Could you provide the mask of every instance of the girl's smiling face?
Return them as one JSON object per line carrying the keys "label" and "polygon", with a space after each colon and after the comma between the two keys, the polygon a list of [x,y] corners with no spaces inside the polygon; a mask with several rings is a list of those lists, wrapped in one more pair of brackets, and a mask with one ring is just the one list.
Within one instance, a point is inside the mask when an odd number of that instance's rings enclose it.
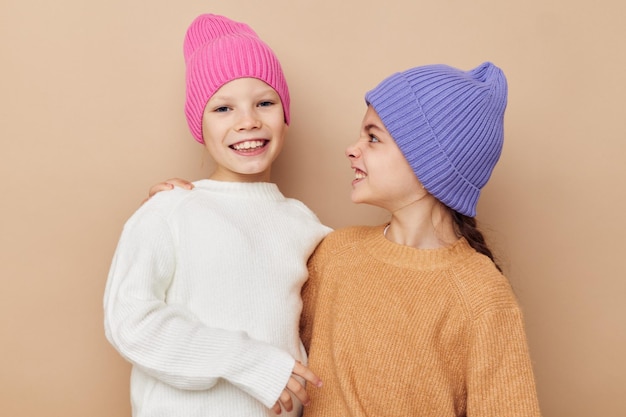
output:
{"label": "girl's smiling face", "polygon": [[355,178],[352,183],[352,191],[351,198],[354,203],[365,203],[383,208],[392,212],[414,201],[418,197],[428,193],[423,188],[403,154],[385,127],[382,121],[372,106],[368,106],[361,126],[359,138],[346,149],[346,156],[351,160],[351,166],[355,172]]}
{"label": "girl's smiling face", "polygon": [[216,168],[210,179],[224,181],[253,182],[269,182],[272,164],[282,149],[288,127],[285,121],[282,103],[277,92],[263,81],[253,78],[239,78],[224,84],[209,100],[204,110],[202,124],[205,146],[216,164]]}

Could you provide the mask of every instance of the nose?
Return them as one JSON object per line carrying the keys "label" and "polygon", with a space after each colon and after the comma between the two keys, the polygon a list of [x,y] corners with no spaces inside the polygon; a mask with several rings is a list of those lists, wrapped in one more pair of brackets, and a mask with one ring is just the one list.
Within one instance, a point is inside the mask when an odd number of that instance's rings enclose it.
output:
{"label": "nose", "polygon": [[242,112],[237,122],[236,129],[239,130],[245,130],[258,129],[261,125],[260,119],[254,110],[248,110]]}
{"label": "nose", "polygon": [[358,141],[348,146],[345,151],[345,155],[350,159],[354,159],[358,158],[361,154],[361,152],[358,146]]}

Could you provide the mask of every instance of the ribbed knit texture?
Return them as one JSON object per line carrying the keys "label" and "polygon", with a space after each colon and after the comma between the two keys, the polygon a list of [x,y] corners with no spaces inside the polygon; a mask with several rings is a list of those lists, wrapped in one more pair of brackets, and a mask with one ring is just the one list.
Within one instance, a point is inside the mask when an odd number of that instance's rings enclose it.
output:
{"label": "ribbed knit texture", "polygon": [[191,133],[198,142],[204,143],[202,132],[202,118],[207,102],[221,86],[235,79],[248,77],[260,79],[276,90],[281,99],[286,123],[290,123],[290,98],[287,83],[278,58],[267,44],[263,42],[248,25],[215,14],[202,14],[193,21],[186,32],[183,48],[186,65],[186,92],[185,113]]}
{"label": "ribbed knit texture", "polygon": [[324,380],[324,387],[309,389],[313,403],[304,409],[304,417],[350,416],[355,417],[425,417],[535,417],[540,416],[532,368],[527,345],[522,314],[506,278],[499,273],[490,260],[474,251],[464,239],[447,248],[432,250],[420,250],[396,244],[385,239],[382,227],[349,227],[330,233],[319,246],[309,262],[310,277],[303,289],[302,339],[309,350],[309,367]]}
{"label": "ribbed knit texture", "polygon": [[[111,266],[104,299],[105,327],[107,338],[123,357],[132,363],[131,392],[133,416],[197,417],[202,416],[273,416],[269,410],[285,387],[296,359],[306,362],[306,356],[299,338],[298,327],[301,306],[300,289],[307,276],[306,261],[320,240],[329,231],[303,203],[285,198],[274,184],[224,182],[201,180],[192,191],[177,189],[156,195],[142,206],[126,223]],[[299,403],[294,412],[282,415],[298,416]]]}
{"label": "ribbed knit texture", "polygon": [[472,217],[476,215],[476,206],[482,187],[486,184],[501,153],[503,141],[503,121],[507,100],[507,85],[505,76],[499,68],[488,62],[470,71],[463,71],[444,65],[432,65],[413,68],[390,76],[365,95],[366,102],[372,105],[408,161],[419,180],[431,194],[448,206],[463,214]]}

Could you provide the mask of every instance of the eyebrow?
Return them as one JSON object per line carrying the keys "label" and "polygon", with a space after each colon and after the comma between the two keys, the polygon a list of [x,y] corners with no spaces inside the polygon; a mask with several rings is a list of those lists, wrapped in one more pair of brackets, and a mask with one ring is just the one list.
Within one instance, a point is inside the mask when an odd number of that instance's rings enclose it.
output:
{"label": "eyebrow", "polygon": [[368,124],[364,126],[364,130],[368,131],[369,130],[375,129],[376,130],[383,131],[383,129],[377,124],[372,123],[368,123]]}

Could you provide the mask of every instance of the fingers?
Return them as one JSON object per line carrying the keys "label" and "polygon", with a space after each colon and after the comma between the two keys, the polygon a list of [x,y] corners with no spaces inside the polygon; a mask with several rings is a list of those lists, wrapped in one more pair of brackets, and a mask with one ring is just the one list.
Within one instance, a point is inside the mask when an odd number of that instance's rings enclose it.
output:
{"label": "fingers", "polygon": [[193,184],[191,182],[184,179],[178,178],[172,178],[165,181],[165,182],[174,186],[186,189],[190,189],[194,188]]}
{"label": "fingers", "polygon": [[289,380],[285,391],[287,391],[291,393],[305,406],[310,403],[310,399],[304,385],[300,383],[301,382],[292,376]]}
{"label": "fingers", "polygon": [[160,191],[164,191],[173,189],[174,185],[171,184],[166,182],[162,182],[152,186],[149,190],[149,197],[147,198],[150,198]]}
{"label": "fingers", "polygon": [[[292,376],[287,383],[286,389],[294,395],[305,406],[310,403],[310,399],[304,385],[296,378]],[[292,374],[298,376],[318,388],[322,386],[322,382],[320,378],[309,369],[298,361],[296,361]]]}
{"label": "fingers", "polygon": [[293,407],[293,401],[289,392],[286,388],[281,394],[278,401],[282,406],[283,409],[288,412],[292,411]]}
{"label": "fingers", "polygon": [[148,199],[155,195],[157,193],[161,191],[165,191],[173,189],[175,186],[178,187],[190,190],[195,186],[190,182],[186,180],[178,178],[172,178],[163,182],[153,185],[149,190],[149,194]]}
{"label": "fingers", "polygon": [[294,364],[293,374],[297,375],[303,378],[310,383],[318,388],[322,386],[322,380],[308,368],[298,361]]}
{"label": "fingers", "polygon": [[310,400],[305,388],[297,379],[292,376],[289,380],[286,387],[282,392],[276,404],[272,407],[272,411],[277,414],[280,414],[282,409],[288,412],[292,411],[294,405],[293,403],[292,394],[305,406],[309,404]]}
{"label": "fingers", "polygon": [[277,401],[271,409],[275,414],[280,415],[283,409],[289,413],[293,408],[293,403],[289,393],[286,388],[281,394]]}
{"label": "fingers", "polygon": [[165,191],[173,189],[174,185],[171,184],[166,182],[162,182],[154,185],[149,189],[148,197],[145,198],[142,202],[143,205],[146,202],[151,198],[157,193],[161,191]]}
{"label": "fingers", "polygon": [[295,376],[301,377],[306,381],[317,387],[321,387],[322,383],[321,379],[304,365],[297,361],[296,362],[292,374],[288,381],[286,386],[275,405],[272,407],[272,411],[276,414],[280,414],[283,409],[288,412],[293,409],[293,402],[292,395],[294,396],[305,406],[309,405],[310,400],[304,384],[297,378]]}

